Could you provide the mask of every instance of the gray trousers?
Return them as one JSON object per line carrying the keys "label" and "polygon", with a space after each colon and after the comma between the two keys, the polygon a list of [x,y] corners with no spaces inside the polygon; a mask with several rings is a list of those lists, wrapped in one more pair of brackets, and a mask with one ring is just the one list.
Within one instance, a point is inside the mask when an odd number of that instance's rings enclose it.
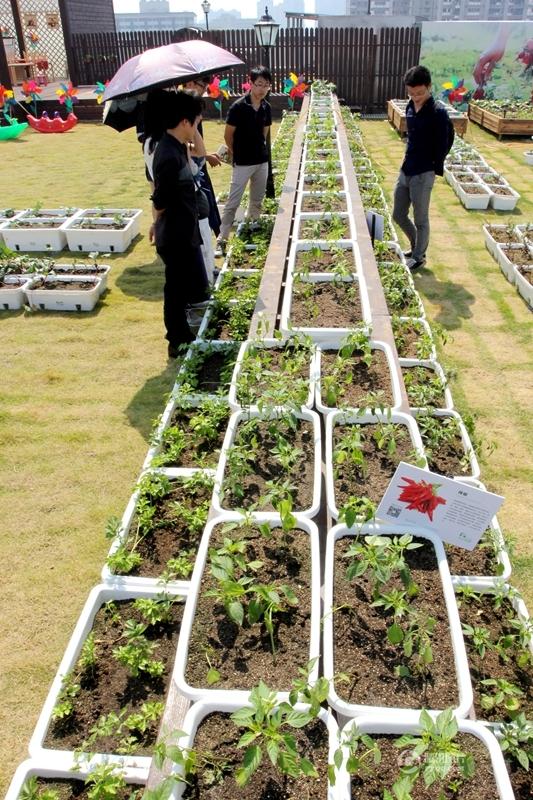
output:
{"label": "gray trousers", "polygon": [[[394,192],[393,221],[398,224],[409,240],[412,252],[412,257],[417,260],[424,260],[429,242],[430,231],[429,216],[429,209],[431,193],[435,179],[435,171],[424,172],[417,175],[409,176],[400,171]],[[411,204],[413,208],[413,222],[408,216]]]}
{"label": "gray trousers", "polygon": [[268,162],[259,164],[242,166],[234,164],[228,199],[225,204],[221,220],[220,233],[220,239],[227,239],[247,183],[250,181],[248,213],[249,218],[256,219],[261,215],[261,205],[265,195],[268,172]]}

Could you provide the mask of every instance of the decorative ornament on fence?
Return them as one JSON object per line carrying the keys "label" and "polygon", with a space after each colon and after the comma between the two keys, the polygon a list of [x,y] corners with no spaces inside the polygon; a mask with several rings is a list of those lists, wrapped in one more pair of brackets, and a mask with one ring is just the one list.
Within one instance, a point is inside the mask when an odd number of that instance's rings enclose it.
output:
{"label": "decorative ornament on fence", "polygon": [[288,78],[284,78],[284,84],[283,93],[289,94],[288,105],[291,110],[294,109],[294,102],[295,98],[303,96],[309,85],[305,83],[303,74],[297,76],[295,73],[291,72]]}
{"label": "decorative ornament on fence", "polygon": [[228,99],[229,95],[229,79],[220,80],[219,76],[215,75],[210,83],[207,87],[209,97],[213,98],[215,107],[219,112],[220,120],[222,120],[222,104],[221,97]]}
{"label": "decorative ornament on fence", "polygon": [[42,88],[33,80],[27,80],[22,83],[21,89],[24,95],[23,102],[29,105],[32,104],[32,109],[35,116],[37,112],[37,103],[39,99],[39,95],[42,91]]}
{"label": "decorative ornament on fence", "polygon": [[452,76],[451,80],[442,84],[443,91],[442,95],[451,105],[464,103],[467,98],[464,96],[468,94],[468,90],[464,85],[464,79],[459,80],[456,76]]}
{"label": "decorative ornament on fence", "polygon": [[103,100],[103,94],[107,85],[109,81],[104,82],[97,81],[96,86],[93,92],[96,96],[97,102],[98,104],[102,104]]}
{"label": "decorative ornament on fence", "polygon": [[[6,88],[0,83],[0,111],[4,119],[0,121],[0,141],[4,141],[16,138],[28,127],[28,122],[19,122],[12,116],[11,111],[16,104],[13,91]],[[2,124],[5,119],[6,124]]]}

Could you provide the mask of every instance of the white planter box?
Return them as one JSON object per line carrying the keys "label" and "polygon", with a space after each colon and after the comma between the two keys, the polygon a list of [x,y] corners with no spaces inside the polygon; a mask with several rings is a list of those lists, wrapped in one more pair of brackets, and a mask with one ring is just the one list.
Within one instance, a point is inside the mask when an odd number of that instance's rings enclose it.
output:
{"label": "white planter box", "polygon": [[328,212],[302,212],[295,215],[295,239],[307,241],[312,238],[303,234],[303,229],[306,222],[318,220],[328,220],[333,217],[340,218],[347,223],[347,233],[343,240],[319,239],[312,239],[313,244],[321,242],[332,243],[339,247],[344,240],[357,239],[355,225],[353,221],[353,217],[346,212],[340,212],[336,213]]}
{"label": "white planter box", "polygon": [[[230,714],[242,707],[249,706],[249,702],[234,702],[223,697],[212,700],[202,700],[194,704],[186,714],[182,727],[187,734],[178,741],[182,748],[194,748],[194,740],[197,729],[204,717],[211,713],[218,711]],[[328,762],[333,764],[333,755],[338,745],[338,726],[330,712],[320,709],[318,717],[327,726],[329,742],[329,755]],[[181,800],[187,784],[179,781],[170,796],[170,800]],[[334,788],[328,785],[328,790],[323,800],[337,800],[338,796],[337,784]],[[307,707],[301,704],[296,704],[296,710],[303,710]],[[176,773],[181,774],[180,768],[174,768]]]}
{"label": "white planter box", "polygon": [[[90,771],[84,768],[75,770],[71,759],[60,758],[48,757],[40,759],[28,759],[19,765],[8,788],[5,800],[18,800],[21,792],[27,780],[34,776],[41,778],[84,782]],[[145,786],[148,776],[148,769],[117,768],[117,772],[122,774],[128,784],[134,784],[138,786]],[[106,763],[104,759],[94,758],[93,766]]]}
{"label": "white planter box", "polygon": [[[480,477],[480,467],[476,456],[467,430],[459,414],[456,411],[438,410],[431,411],[431,415],[437,417],[453,417],[457,419],[462,443],[465,453],[467,454],[470,465],[470,475],[466,474],[454,476],[454,480],[462,481],[466,478],[471,478],[477,481]],[[418,411],[414,412],[415,418],[419,416],[421,412]]]}
{"label": "white planter box", "polygon": [[[369,327],[371,323],[371,311],[365,282],[363,276],[355,275],[354,282],[358,285],[361,310],[361,321],[348,328],[344,327],[333,328],[295,326],[291,320],[292,294],[295,275],[289,274],[287,279],[282,308],[280,329],[286,338],[294,333],[301,333],[309,335],[318,343],[328,343],[344,337],[354,330]],[[333,282],[334,276],[326,274],[311,273],[301,279],[312,283]]]}
{"label": "white planter box", "polygon": [[[216,513],[233,512],[239,509],[230,508],[223,506],[221,492],[228,451],[233,444],[239,423],[250,418],[271,418],[271,416],[265,417],[257,411],[238,411],[233,413],[230,419],[215,477],[215,487],[213,495],[213,508]],[[307,410],[294,413],[298,419],[312,423],[314,443],[313,488],[313,497],[311,507],[304,509],[294,508],[291,513],[306,518],[312,518],[318,511],[320,504],[321,472],[321,445],[320,418],[315,412]],[[257,519],[270,519],[275,512],[271,511],[261,511],[254,514]],[[272,413],[276,417],[281,416],[283,412],[279,409]]]}
{"label": "white planter box", "polygon": [[[498,576],[488,575],[459,575],[452,572],[452,581],[454,585],[472,585],[477,591],[481,591],[483,587],[499,585],[510,578],[512,571],[512,567],[502,531],[496,516],[494,516],[490,523],[494,538],[495,550],[495,557],[500,567],[501,572]],[[466,478],[458,481],[466,485],[486,491],[485,485],[478,480]]]}
{"label": "white planter box", "polygon": [[116,215],[121,215],[134,221],[131,230],[133,239],[140,233],[140,219],[143,213],[142,209],[130,208],[88,208],[80,210],[78,216],[82,216],[91,217],[100,215],[104,215],[111,218]]}
{"label": "white planter box", "polygon": [[6,246],[15,251],[24,251],[31,252],[60,251],[66,246],[66,237],[65,229],[67,218],[56,218],[48,220],[41,218],[27,218],[28,220],[43,223],[48,221],[52,223],[62,222],[59,227],[46,227],[42,225],[34,228],[29,227],[25,228],[12,227],[14,220],[9,221],[2,227],[2,233]]}
{"label": "white planter box", "polygon": [[[363,277],[362,262],[358,245],[356,241],[352,241],[348,239],[332,241],[322,240],[299,240],[294,240],[290,250],[288,264],[287,275],[302,274],[297,268],[297,263],[298,253],[309,251],[316,247],[323,251],[330,251],[332,246],[344,250],[348,251],[352,258],[353,264],[353,269],[350,275],[355,275],[359,278]],[[320,272],[316,270],[310,270],[309,274],[314,274],[329,278],[334,277],[334,272],[324,270]],[[296,215],[296,219],[303,215]]]}
{"label": "white planter box", "polygon": [[29,277],[20,275],[6,275],[4,278],[4,284],[10,284],[15,288],[10,288],[0,285],[0,310],[18,310],[22,308],[25,302],[25,290],[29,283]]}
{"label": "white planter box", "polygon": [[[488,752],[492,765],[495,782],[499,796],[499,800],[514,800],[515,796],[509,778],[501,750],[495,736],[482,725],[470,720],[457,719],[459,732],[471,735],[482,741]],[[355,726],[360,732],[373,736],[390,735],[401,736],[407,734],[416,734],[422,731],[417,719],[397,721],[389,718],[388,711],[386,716],[379,714],[366,714],[349,721],[341,731],[341,738],[348,737]],[[339,795],[339,800],[349,800],[352,796],[348,782],[347,795]],[[407,748],[405,752],[410,752]]]}
{"label": "white planter box", "polygon": [[[473,209],[478,210],[483,210],[488,208],[490,199],[492,193],[488,190],[480,194],[476,194],[468,193],[458,181],[456,187],[456,191],[459,198],[466,209],[471,210]],[[480,182],[475,184],[477,187],[482,185]]]}
{"label": "white planter box", "polygon": [[[385,355],[388,367],[393,397],[393,404],[391,407],[393,410],[398,409],[402,402],[400,383],[392,349],[387,343],[371,339],[369,343],[372,350],[377,350],[382,351]],[[316,354],[314,371],[316,382],[316,393],[315,402],[317,411],[325,415],[330,414],[338,409],[325,405],[322,397],[321,384],[322,371],[321,369],[323,351],[338,351],[342,345],[340,338],[337,342],[332,342],[327,345],[318,346]]]}
{"label": "white planter box", "polygon": [[526,223],[524,224],[520,224],[515,226],[515,230],[519,236],[520,240],[531,247],[533,247],[533,223]]}
{"label": "white planter box", "polygon": [[[417,359],[399,358],[400,367],[406,368],[413,367],[423,367],[433,371],[440,380],[444,387],[444,405],[439,407],[447,410],[454,410],[454,405],[452,395],[444,372],[440,364],[435,360],[421,360]],[[415,407],[411,407],[412,413],[421,409]]]}
{"label": "white planter box", "polygon": [[[42,280],[38,277],[31,279],[25,289],[29,305],[34,309],[60,311],[92,311],[101,295],[101,278],[93,278],[89,276],[81,276],[73,277],[50,275],[43,278],[46,283],[57,282],[65,284],[65,289],[48,289],[40,288],[36,285]],[[77,282],[91,284],[92,288],[85,290],[66,288],[70,284]]]}
{"label": "white planter box", "polygon": [[339,510],[336,502],[335,489],[335,481],[333,461],[333,434],[335,427],[347,424],[356,424],[360,425],[382,423],[395,423],[406,426],[414,449],[423,455],[424,450],[419,431],[413,417],[402,412],[394,411],[390,414],[379,412],[375,414],[368,413],[352,414],[342,411],[335,411],[326,416],[326,451],[325,455],[326,471],[326,482],[327,504],[328,510],[334,520],[338,520]]}
{"label": "white planter box", "polygon": [[[102,582],[115,588],[128,589],[134,588],[149,589],[157,588],[161,592],[161,577],[147,577],[117,574],[105,564],[101,572]],[[129,500],[121,520],[117,535],[113,540],[108,553],[108,557],[114,554],[128,539],[140,494],[139,489],[135,489]],[[206,470],[181,468],[172,470],[168,477],[173,483],[191,477],[197,473],[202,472],[207,476],[214,476],[214,470]],[[165,587],[169,587],[179,593],[186,593],[190,585],[190,581],[183,580],[165,581]],[[157,470],[157,472],[170,473],[170,470]]]}
{"label": "white planter box", "polygon": [[[356,717],[362,714],[386,714],[391,721],[403,721],[410,718],[418,718],[421,709],[379,706],[359,703],[349,703],[341,699],[335,691],[333,679],[337,671],[335,664],[334,643],[334,550],[336,541],[345,536],[352,537],[359,535],[401,535],[407,532],[421,538],[427,539],[434,547],[436,556],[453,649],[455,668],[455,682],[457,686],[459,701],[453,712],[459,717],[465,717],[469,712],[473,702],[473,695],[466,653],[456,601],[443,544],[437,536],[423,529],[411,525],[407,531],[405,526],[365,524],[349,530],[345,525],[337,525],[329,531],[326,543],[324,586],[324,615],[323,619],[324,651],[323,655],[324,667],[324,677],[330,681],[330,691],[327,702],[337,711],[348,717]],[[438,648],[438,642],[434,641],[434,647]]]}
{"label": "white planter box", "polygon": [[99,218],[94,221],[98,224],[99,228],[76,228],[82,219],[91,219],[83,213],[70,220],[65,226],[65,230],[68,246],[71,251],[96,252],[124,252],[129,246],[134,236],[134,231],[139,222],[134,218],[128,219],[124,227],[120,229],[113,229],[114,222],[112,218]]}
{"label": "white planter box", "polygon": [[492,232],[497,230],[502,231],[506,230],[508,226],[504,224],[489,224],[487,223],[483,225],[483,232],[486,248],[499,263],[498,247],[499,243],[495,239],[492,234]]}
{"label": "white planter box", "polygon": [[[173,391],[183,396],[183,384],[187,382],[187,372],[190,367],[189,362],[194,358],[198,352],[222,352],[227,349],[236,347],[236,343],[227,341],[213,342],[209,342],[195,341],[188,349],[178,372],[174,386]],[[219,393],[195,390],[186,395],[187,399],[192,403],[197,405],[208,398],[217,399],[223,399],[228,395]]]}
{"label": "white planter box", "polygon": [[[305,198],[310,196],[318,198],[324,197],[327,193],[323,191],[309,191],[306,190],[297,192],[296,213],[305,213],[304,204]],[[336,197],[343,202],[343,207],[338,210],[331,213],[341,213],[351,210],[351,202],[346,191],[336,191]],[[323,208],[324,212],[326,212],[326,208]],[[320,210],[318,213],[322,213]]]}
{"label": "white planter box", "polygon": [[[191,580],[188,598],[185,608],[180,633],[180,646],[177,651],[173,677],[179,690],[192,701],[204,700],[223,697],[237,703],[245,704],[250,692],[248,689],[210,688],[206,686],[192,686],[187,683],[186,672],[189,647],[202,579],[207,559],[211,536],[214,527],[232,521],[238,521],[244,518],[239,514],[224,513],[210,521],[206,527],[199,547]],[[315,666],[310,676],[310,682],[313,686],[318,678],[318,657],[320,653],[320,640],[321,610],[319,532],[313,521],[299,517],[294,527],[308,533],[312,567],[311,582],[310,635],[308,652],[302,654],[302,668],[310,659],[317,658]],[[252,514],[254,520],[267,521],[271,528],[281,526],[280,518],[275,514],[266,515]],[[262,679],[276,691],[275,677],[265,674]],[[280,698],[288,699],[288,692],[278,692]]]}
{"label": "white planter box", "polygon": [[[521,272],[516,267],[514,268],[515,274],[515,285],[519,294],[521,295],[531,309],[533,309],[533,286]],[[533,272],[533,266],[526,270],[529,275]]]}
{"label": "white planter box", "polygon": [[[268,339],[257,341],[252,339],[242,343],[237,360],[234,371],[229,392],[229,403],[232,409],[236,411],[240,411],[244,408],[239,402],[237,398],[237,394],[239,379],[243,363],[250,348],[283,349],[283,344],[277,339]],[[309,387],[306,400],[302,407],[310,410],[313,405],[315,390],[315,357],[313,353],[309,353]],[[258,411],[257,403],[250,405],[249,410]]]}
{"label": "white planter box", "polygon": [[437,361],[437,353],[436,348],[434,343],[433,334],[430,326],[428,322],[425,318],[400,316],[399,318],[401,321],[405,321],[422,326],[425,331],[429,337],[433,340],[433,344],[429,356],[429,360],[433,361]]}
{"label": "white planter box", "polygon": [[0,209],[0,244],[4,242],[3,229],[11,222],[18,219],[24,212],[19,210],[20,211],[14,211],[13,215],[8,217],[4,216],[7,209]]}
{"label": "white planter box", "polygon": [[[508,258],[507,253],[511,250],[519,250],[524,248],[524,245],[517,244],[506,245],[498,244],[496,252],[498,262],[502,271],[509,282],[515,285],[517,273],[516,264]],[[529,255],[528,265],[533,265],[533,248],[528,247]]]}
{"label": "white planter box", "polygon": [[[161,594],[161,586],[149,589],[122,589],[104,585],[98,585],[91,590],[74,630],[51,686],[29,744],[29,753],[32,758],[54,758],[60,756],[73,762],[75,755],[74,751],[54,749],[45,746],[46,735],[51,722],[51,715],[62,687],[63,678],[76,664],[84,642],[93,627],[95,615],[101,606],[108,601],[144,597],[155,598]],[[149,769],[152,758],[145,756],[106,754],[95,752],[87,755],[86,766],[96,763],[93,757],[105,755],[108,762],[139,769]],[[186,598],[186,592],[167,588],[166,593],[175,597]]]}
{"label": "white planter box", "polygon": [[76,274],[76,268],[88,270],[83,277],[99,278],[100,282],[99,290],[102,295],[107,288],[107,282],[109,273],[111,269],[110,265],[99,264],[97,267],[90,263],[84,264],[55,264],[51,273],[60,276],[65,276],[77,278],[83,276]]}
{"label": "white planter box", "polygon": [[493,208],[497,210],[513,210],[515,207],[520,197],[519,193],[517,192],[509,186],[505,187],[510,194],[505,195],[497,194],[492,188],[490,199],[490,203]]}

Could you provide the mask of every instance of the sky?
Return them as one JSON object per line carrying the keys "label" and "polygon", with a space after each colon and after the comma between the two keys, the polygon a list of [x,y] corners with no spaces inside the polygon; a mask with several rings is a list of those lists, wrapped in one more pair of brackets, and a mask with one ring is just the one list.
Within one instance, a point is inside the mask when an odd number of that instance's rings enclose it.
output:
{"label": "sky", "polygon": [[[221,2],[221,0],[210,0],[212,10],[235,10],[245,17],[255,17],[255,13],[256,3],[252,0],[226,0]],[[170,0],[170,11],[192,11],[197,14],[197,18],[203,18],[203,13],[201,7],[201,0]],[[127,13],[138,12],[139,9],[138,0],[113,0],[113,4],[115,12],[120,13]]]}

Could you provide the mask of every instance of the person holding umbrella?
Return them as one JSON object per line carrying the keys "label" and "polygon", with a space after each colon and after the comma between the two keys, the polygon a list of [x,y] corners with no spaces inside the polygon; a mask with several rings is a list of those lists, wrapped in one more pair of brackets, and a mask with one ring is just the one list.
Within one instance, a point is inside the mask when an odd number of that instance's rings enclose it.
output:
{"label": "person holding umbrella", "polygon": [[195,94],[184,92],[158,92],[160,102],[159,117],[165,129],[154,152],[153,167],[154,190],[152,196],[155,219],[149,231],[150,241],[155,241],[156,249],[165,266],[164,305],[163,311],[169,358],[179,357],[183,345],[193,341],[194,337],[187,319],[186,308],[207,299],[208,290],[205,270],[198,269],[198,249],[201,243],[195,185],[189,162],[187,148],[196,138],[198,124],[201,120],[202,100]]}

